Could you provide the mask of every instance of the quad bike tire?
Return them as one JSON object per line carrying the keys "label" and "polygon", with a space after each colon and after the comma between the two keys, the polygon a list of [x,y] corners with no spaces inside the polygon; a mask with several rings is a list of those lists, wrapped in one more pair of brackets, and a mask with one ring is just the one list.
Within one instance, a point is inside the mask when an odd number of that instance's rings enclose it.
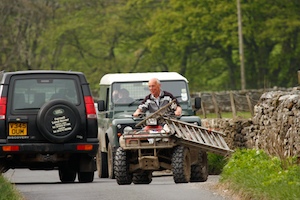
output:
{"label": "quad bike tire", "polygon": [[130,185],[132,182],[132,175],[129,171],[129,159],[127,158],[126,151],[125,151],[120,147],[119,147],[116,152],[116,154],[114,166],[115,176],[116,180],[119,185]]}
{"label": "quad bike tire", "polygon": [[133,175],[133,179],[132,179],[134,184],[150,184],[152,181],[152,172],[150,171],[141,171],[143,172],[135,173]]}
{"label": "quad bike tire", "polygon": [[199,150],[199,156],[197,164],[191,166],[191,177],[190,182],[203,182],[207,181],[208,177],[208,163],[207,152]]}
{"label": "quad bike tire", "polygon": [[190,181],[191,173],[191,159],[189,149],[185,147],[181,146],[176,146],[174,149],[172,156],[172,163],[173,178],[175,183],[187,183]]}

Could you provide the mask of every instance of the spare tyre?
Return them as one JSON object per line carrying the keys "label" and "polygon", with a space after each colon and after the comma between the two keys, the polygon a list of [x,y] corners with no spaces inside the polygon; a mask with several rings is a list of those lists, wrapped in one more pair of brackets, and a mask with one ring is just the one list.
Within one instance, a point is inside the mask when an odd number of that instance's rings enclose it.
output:
{"label": "spare tyre", "polygon": [[37,125],[39,130],[44,137],[51,142],[56,143],[61,143],[65,142],[74,138],[79,131],[80,127],[80,123],[81,121],[79,112],[74,104],[65,100],[55,99],[44,104],[40,109],[37,115]]}

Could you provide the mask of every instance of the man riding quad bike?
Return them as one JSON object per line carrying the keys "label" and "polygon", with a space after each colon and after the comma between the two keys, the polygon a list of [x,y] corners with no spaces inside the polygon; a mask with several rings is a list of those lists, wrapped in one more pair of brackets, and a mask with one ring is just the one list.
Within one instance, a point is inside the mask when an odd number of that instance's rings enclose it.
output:
{"label": "man riding quad bike", "polygon": [[173,103],[175,102],[173,101],[141,120],[136,126],[141,128],[139,129],[125,128],[123,134],[119,140],[120,146],[117,150],[115,157],[114,166],[115,177],[119,185],[133,184],[149,184],[152,180],[152,172],[155,171],[172,170],[174,181],[176,183],[199,182],[203,182],[207,180],[208,174],[207,152],[195,145],[181,145],[178,141],[180,139],[178,134],[181,128],[173,123],[180,123],[180,126],[199,127],[185,122],[181,122],[168,114]]}

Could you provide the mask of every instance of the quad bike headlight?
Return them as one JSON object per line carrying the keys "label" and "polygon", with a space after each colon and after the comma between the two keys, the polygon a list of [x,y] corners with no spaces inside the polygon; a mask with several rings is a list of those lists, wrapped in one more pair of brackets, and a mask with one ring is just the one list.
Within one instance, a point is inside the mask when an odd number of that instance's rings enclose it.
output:
{"label": "quad bike headlight", "polygon": [[146,125],[157,125],[157,119],[155,118],[150,118],[146,120]]}
{"label": "quad bike headlight", "polygon": [[124,134],[128,134],[129,132],[133,130],[132,127],[128,126],[126,126],[123,131]]}

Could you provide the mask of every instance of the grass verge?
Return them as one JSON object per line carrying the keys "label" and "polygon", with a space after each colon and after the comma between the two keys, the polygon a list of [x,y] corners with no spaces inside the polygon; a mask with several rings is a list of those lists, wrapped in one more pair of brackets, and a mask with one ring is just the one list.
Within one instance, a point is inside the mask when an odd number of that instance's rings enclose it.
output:
{"label": "grass verge", "polygon": [[9,182],[0,174],[0,200],[21,200],[24,198],[21,195],[11,183]]}
{"label": "grass verge", "polygon": [[277,157],[271,157],[261,150],[244,149],[242,150],[238,150],[234,153],[225,166],[222,171],[220,183],[226,185],[232,191],[243,199],[248,200],[258,199],[263,200],[296,200],[300,199],[300,166],[298,166],[294,157],[289,160],[282,161]]}
{"label": "grass verge", "polygon": [[[232,112],[222,112],[221,115],[222,118],[241,118],[248,119],[252,117],[250,112],[246,112],[240,111],[236,113],[236,117],[233,117],[233,116]],[[207,113],[205,117],[203,114],[199,114],[199,117],[203,119],[206,118],[218,118],[218,115],[215,113],[208,113],[208,115]]]}

